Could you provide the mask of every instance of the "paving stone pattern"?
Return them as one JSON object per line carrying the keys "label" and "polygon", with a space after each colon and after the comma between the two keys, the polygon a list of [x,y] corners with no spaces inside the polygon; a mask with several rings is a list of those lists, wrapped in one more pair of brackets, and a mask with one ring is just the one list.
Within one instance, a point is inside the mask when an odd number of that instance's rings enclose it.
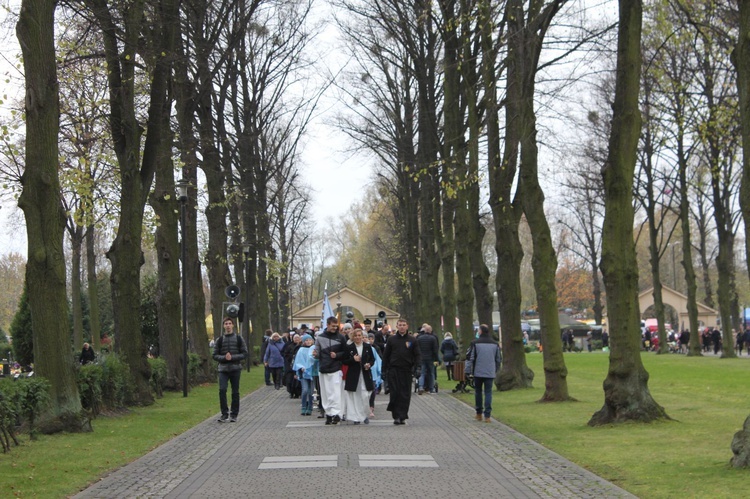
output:
{"label": "paving stone pattern", "polygon": [[[386,409],[387,395],[376,397],[376,417],[369,425],[346,423],[328,426],[314,416],[299,416],[299,400],[289,398],[286,393],[265,386],[242,400],[239,422],[218,424],[215,417],[205,421],[132,463],[110,474],[75,496],[79,498],[188,498],[230,498],[237,497],[288,498],[313,496],[323,498],[461,496],[477,498],[622,498],[634,496],[554,453],[506,426],[493,420],[490,424],[475,421],[474,410],[446,393],[413,397],[408,425],[394,426]],[[496,394],[494,404],[502,403],[501,395]]]}

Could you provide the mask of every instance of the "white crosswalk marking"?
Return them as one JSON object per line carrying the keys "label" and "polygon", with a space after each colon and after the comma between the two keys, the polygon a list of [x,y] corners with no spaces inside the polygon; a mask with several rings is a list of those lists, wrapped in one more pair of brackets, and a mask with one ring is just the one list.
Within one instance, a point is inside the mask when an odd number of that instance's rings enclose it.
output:
{"label": "white crosswalk marking", "polygon": [[312,468],[333,467],[337,467],[338,455],[314,455],[312,456],[277,456],[264,458],[257,469],[281,469],[304,468]]}
{"label": "white crosswalk marking", "polygon": [[428,455],[359,455],[359,467],[438,467],[437,463],[432,456]]}

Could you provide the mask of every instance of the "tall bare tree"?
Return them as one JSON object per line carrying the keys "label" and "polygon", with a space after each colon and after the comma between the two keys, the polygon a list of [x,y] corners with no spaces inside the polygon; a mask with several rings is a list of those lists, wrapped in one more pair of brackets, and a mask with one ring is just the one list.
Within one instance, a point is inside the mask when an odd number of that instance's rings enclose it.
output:
{"label": "tall bare tree", "polygon": [[[146,356],[146,348],[140,333],[140,268],[144,259],[141,247],[145,204],[152,184],[159,156],[159,145],[163,137],[162,117],[170,110],[167,92],[175,43],[177,16],[176,3],[172,0],[161,0],[152,5],[140,0],[127,4],[115,4],[105,0],[83,0],[102,36],[105,59],[107,63],[110,107],[110,126],[121,179],[120,203],[121,209],[117,234],[107,254],[112,266],[111,280],[116,338],[115,348],[128,366],[135,384],[130,403],[150,404],[153,400],[149,385],[150,370]],[[143,56],[156,62],[147,75],[150,84],[146,127],[140,122],[136,108],[136,87],[138,59]],[[142,44],[144,29],[154,30],[156,34],[147,38],[159,41],[156,46],[147,47]],[[150,50],[150,57],[142,50]]]}
{"label": "tall bare tree", "polygon": [[515,110],[517,114],[507,117],[516,121],[520,129],[518,138],[520,147],[520,171],[519,188],[523,210],[530,228],[533,244],[532,265],[540,319],[540,327],[543,345],[545,385],[544,401],[568,401],[567,372],[562,351],[555,279],[557,259],[544,209],[544,194],[539,182],[536,113],[534,107],[535,82],[544,38],[554,17],[565,4],[565,0],[531,2],[526,12],[521,3],[511,0],[508,4],[509,54],[508,79],[518,85],[520,91],[514,95],[509,94],[507,98],[519,98]]}
{"label": "tall bare tree", "polygon": [[[741,123],[741,132],[743,152],[742,177],[740,200],[746,235],[750,227],[750,2],[739,1],[739,29],[738,38],[732,54],[732,61],[737,73],[737,83],[739,98],[739,107]],[[745,249],[746,259],[750,257],[750,238],[745,237]],[[733,458],[733,464],[737,465],[741,462],[735,463]],[[750,274],[750,265],[747,270]],[[743,449],[746,453],[748,449]]]}
{"label": "tall bare tree", "polygon": [[[483,40],[482,83],[485,93],[484,103],[488,111],[488,144],[490,195],[489,203],[492,210],[496,239],[495,248],[499,264],[496,276],[496,286],[501,319],[504,360],[501,371],[496,378],[496,386],[501,390],[530,387],[535,376],[526,363],[521,326],[521,298],[520,273],[523,251],[519,238],[519,225],[523,208],[519,189],[513,194],[514,181],[518,172],[521,126],[519,120],[524,82],[520,79],[521,73],[517,71],[510,77],[510,66],[518,63],[523,56],[517,53],[519,46],[509,45],[507,58],[508,74],[504,104],[505,120],[505,133],[502,139],[500,133],[497,88],[499,77],[497,70],[498,46],[515,15],[523,17],[523,5],[518,1],[506,4],[505,16],[496,34],[488,24],[483,30]],[[516,19],[517,28],[523,19]],[[505,144],[501,152],[501,140]]]}
{"label": "tall bare tree", "polygon": [[390,199],[396,231],[392,249],[401,268],[398,274],[401,310],[404,317],[437,326],[440,322],[441,297],[438,279],[440,267],[438,244],[440,221],[440,190],[438,157],[440,152],[439,101],[441,83],[438,59],[441,48],[441,40],[429,2],[417,1],[405,8],[403,2],[395,0],[381,0],[369,3],[345,2],[343,6],[354,21],[342,27],[352,50],[356,74],[347,75],[347,89],[342,88],[353,103],[351,107],[354,118],[342,118],[342,128],[353,138],[375,154],[384,169],[379,175],[384,191]]}
{"label": "tall bare tree", "polygon": [[67,322],[61,319],[67,316],[65,261],[63,250],[63,236],[65,216],[60,197],[58,141],[59,123],[59,90],[57,76],[54,39],[54,17],[57,3],[45,0],[23,0],[16,30],[23,54],[26,87],[25,100],[26,122],[26,167],[22,177],[23,188],[18,204],[25,213],[29,258],[26,268],[26,280],[33,327],[35,368],[38,374],[48,379],[51,384],[51,404],[46,426],[47,431],[65,430],[78,431],[91,427],[83,417],[74,368],[70,358],[70,338]]}
{"label": "tall bare tree", "polygon": [[638,296],[638,276],[632,232],[634,217],[632,201],[632,189],[641,121],[638,105],[640,80],[642,5],[640,0],[620,0],[615,94],[612,124],[607,163],[603,169],[605,192],[605,216],[602,240],[602,269],[607,294],[610,347],[609,371],[604,383],[605,402],[602,408],[591,417],[588,424],[593,426],[634,420],[647,421],[668,417],[664,409],[655,402],[648,389],[648,374],[643,365],[640,355],[640,338]]}

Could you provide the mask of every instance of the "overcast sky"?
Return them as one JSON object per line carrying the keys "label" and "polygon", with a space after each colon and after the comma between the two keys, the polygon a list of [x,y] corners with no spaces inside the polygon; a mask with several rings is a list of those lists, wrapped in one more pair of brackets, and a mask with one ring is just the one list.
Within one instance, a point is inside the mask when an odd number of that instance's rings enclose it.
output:
{"label": "overcast sky", "polygon": [[[332,90],[331,95],[321,100],[318,112],[308,130],[308,136],[301,151],[300,172],[311,191],[310,216],[319,230],[328,226],[329,222],[346,216],[351,206],[365,190],[372,178],[371,162],[364,156],[353,157],[351,153],[345,151],[348,147],[348,138],[332,126],[337,108],[333,99]],[[26,254],[26,238],[23,214],[8,197],[4,195],[0,212],[0,253],[17,252]],[[22,98],[22,92],[5,81],[5,75],[10,71],[18,78],[18,73],[10,67],[9,62],[20,49],[11,26],[0,23],[0,44],[3,48],[0,59],[2,94],[8,94],[0,108],[6,110],[15,93],[18,99]],[[338,59],[344,53],[335,49],[336,42],[336,28],[330,25],[320,37],[316,49],[325,56],[330,72],[335,73],[344,62]],[[0,18],[5,18],[5,13],[1,13]]]}

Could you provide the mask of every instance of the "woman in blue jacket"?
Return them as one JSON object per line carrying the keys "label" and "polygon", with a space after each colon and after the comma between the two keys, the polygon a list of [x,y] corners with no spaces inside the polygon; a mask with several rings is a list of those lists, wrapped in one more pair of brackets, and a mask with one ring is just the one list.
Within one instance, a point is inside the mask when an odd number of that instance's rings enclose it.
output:
{"label": "woman in blue jacket", "polygon": [[281,337],[278,333],[273,333],[265,352],[264,361],[264,365],[270,369],[274,385],[276,390],[280,390],[282,376],[282,372],[284,365],[284,357],[283,352],[285,345]]}
{"label": "woman in blue jacket", "polygon": [[301,337],[302,345],[298,350],[294,358],[293,367],[295,375],[299,380],[302,386],[301,395],[301,416],[308,416],[312,414],[313,376],[313,358],[311,354],[311,348],[313,344],[313,339],[308,333]]}

